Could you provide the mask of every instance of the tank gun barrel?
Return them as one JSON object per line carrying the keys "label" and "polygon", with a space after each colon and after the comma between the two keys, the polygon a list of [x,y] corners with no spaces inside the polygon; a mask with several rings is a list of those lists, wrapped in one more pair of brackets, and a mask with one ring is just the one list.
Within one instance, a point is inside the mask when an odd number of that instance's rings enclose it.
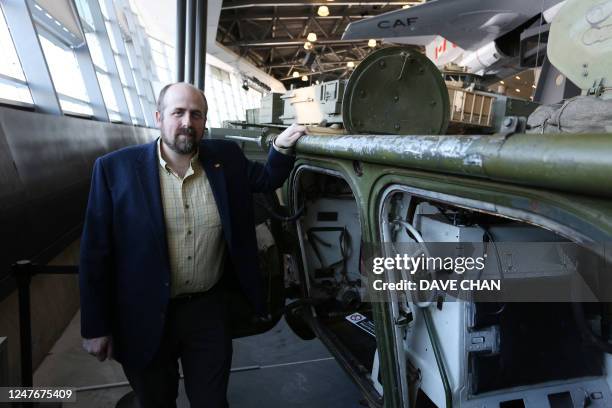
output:
{"label": "tank gun barrel", "polygon": [[605,134],[516,134],[511,136],[501,135],[468,135],[458,136],[428,135],[424,136],[402,135],[308,135],[299,139],[296,152],[303,155],[314,154],[407,168],[481,178],[523,185],[583,194],[612,196],[612,183],[609,178],[612,173],[612,138]]}

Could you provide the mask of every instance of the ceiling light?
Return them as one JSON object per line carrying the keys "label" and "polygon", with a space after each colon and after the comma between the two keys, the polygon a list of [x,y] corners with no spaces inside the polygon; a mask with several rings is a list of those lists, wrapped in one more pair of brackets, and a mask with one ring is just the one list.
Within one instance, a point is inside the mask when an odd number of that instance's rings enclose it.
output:
{"label": "ceiling light", "polygon": [[504,80],[500,81],[500,84],[504,85],[506,83],[503,81]]}
{"label": "ceiling light", "polygon": [[318,85],[321,83],[319,82],[321,81],[317,80],[314,82]]}
{"label": "ceiling light", "polygon": [[313,47],[312,43],[311,43],[307,41],[307,42],[304,43],[304,49],[309,50],[311,50]]}
{"label": "ceiling light", "polygon": [[302,81],[308,81],[308,77],[305,75],[304,74],[301,78]]}
{"label": "ceiling light", "polygon": [[518,93],[522,92],[519,90],[521,89],[516,88],[515,91]]}
{"label": "ceiling light", "polygon": [[322,17],[327,17],[329,14],[329,10],[327,6],[320,6],[318,9],[317,14]]}
{"label": "ceiling light", "polygon": [[521,79],[520,76],[516,75],[518,76],[515,76],[515,79],[520,80]]}
{"label": "ceiling light", "polygon": [[532,85],[532,88],[535,89],[536,89],[536,85]]}
{"label": "ceiling light", "polygon": [[307,39],[309,42],[313,42],[317,41],[317,37],[316,33],[312,32],[308,34]]}
{"label": "ceiling light", "polygon": [[370,39],[368,42],[368,46],[373,48],[376,47],[377,43],[375,39]]}
{"label": "ceiling light", "polygon": [[409,8],[412,6],[409,4],[405,4],[407,5],[403,5],[402,8],[405,9]]}
{"label": "ceiling light", "polygon": [[295,79],[296,78],[300,76],[299,72],[295,71],[294,71],[292,75]]}
{"label": "ceiling light", "polygon": [[355,65],[353,61],[349,61],[348,63],[347,61],[347,67],[349,68],[353,68]]}

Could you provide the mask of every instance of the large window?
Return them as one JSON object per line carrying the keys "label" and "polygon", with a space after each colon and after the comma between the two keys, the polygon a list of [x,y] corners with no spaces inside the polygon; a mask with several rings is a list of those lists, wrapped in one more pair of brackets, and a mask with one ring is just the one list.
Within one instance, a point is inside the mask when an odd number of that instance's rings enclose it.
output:
{"label": "large window", "polygon": [[[5,3],[0,0],[0,100],[7,103],[41,104],[40,111],[57,114],[64,113],[84,114],[98,120],[106,120],[121,121],[143,126],[153,126],[153,113],[155,109],[155,99],[163,86],[175,80],[175,51],[172,45],[149,35],[128,0],[78,0],[64,2],[48,2],[40,3],[35,0]],[[245,121],[245,110],[260,106],[261,94],[250,87],[248,77],[216,63],[206,66],[206,92],[209,102],[208,122],[212,126],[222,126],[223,121]],[[19,61],[35,61],[23,69]],[[32,78],[32,90],[28,89],[28,77]]]}
{"label": "large window", "polygon": [[249,86],[248,80],[246,80],[247,89],[244,88],[245,82],[245,78],[235,73],[230,73],[220,68],[212,66],[207,64],[206,71],[206,87],[205,92],[209,102],[208,122],[211,127],[221,127],[224,121],[244,121],[246,118],[246,109],[256,108],[260,108],[262,94]]}
{"label": "large window", "polygon": [[0,98],[10,100],[28,103],[33,103],[32,98],[26,82],[26,79],[19,61],[2,9],[0,7],[0,48],[2,51],[2,56],[0,59]]}
{"label": "large window", "polygon": [[156,96],[164,85],[174,82],[174,77],[172,68],[174,65],[174,49],[172,46],[150,36],[149,43],[151,46],[151,56],[154,64],[157,81],[153,81],[154,92]]}
{"label": "large window", "polygon": [[121,118],[119,111],[119,105],[117,101],[117,97],[113,89],[111,68],[105,59],[100,37],[105,34],[96,30],[93,16],[87,1],[83,0],[77,0],[76,3],[81,20],[92,61],[94,65],[99,86],[103,96],[104,102],[111,120],[119,122]]}
{"label": "large window", "polygon": [[90,100],[88,96],[81,72],[73,50],[69,47],[54,39],[51,34],[44,30],[40,30],[39,38],[52,79],[59,98],[61,107],[65,112],[92,115],[93,112],[89,104]]}

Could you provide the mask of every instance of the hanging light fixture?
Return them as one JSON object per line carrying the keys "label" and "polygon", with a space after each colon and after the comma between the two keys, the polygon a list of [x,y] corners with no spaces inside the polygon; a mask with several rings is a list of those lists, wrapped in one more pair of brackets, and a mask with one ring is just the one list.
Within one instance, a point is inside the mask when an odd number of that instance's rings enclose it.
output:
{"label": "hanging light fixture", "polygon": [[329,10],[327,6],[320,6],[318,9],[317,14],[322,17],[327,17],[329,14]]}
{"label": "hanging light fixture", "polygon": [[300,76],[299,72],[295,71],[294,70],[292,75],[294,79],[295,78],[296,78]]}
{"label": "hanging light fixture", "polygon": [[303,47],[307,50],[311,50],[313,47],[312,43],[311,43],[307,41],[308,42],[305,42]]}
{"label": "hanging light fixture", "polygon": [[305,75],[304,74],[301,78],[301,80],[305,82],[308,81],[308,77]]}
{"label": "hanging light fixture", "polygon": [[377,43],[375,39],[369,39],[368,44],[368,46],[373,48],[376,47]]}
{"label": "hanging light fixture", "polygon": [[349,61],[348,63],[347,61],[347,67],[349,68],[353,68],[355,65],[353,61]]}
{"label": "hanging light fixture", "polygon": [[317,41],[317,37],[316,33],[312,32],[308,34],[307,39],[309,42],[313,42]]}

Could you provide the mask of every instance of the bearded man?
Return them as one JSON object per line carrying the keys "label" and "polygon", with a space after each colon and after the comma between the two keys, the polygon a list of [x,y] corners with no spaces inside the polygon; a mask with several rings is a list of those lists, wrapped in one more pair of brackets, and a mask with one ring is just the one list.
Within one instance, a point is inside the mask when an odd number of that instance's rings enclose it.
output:
{"label": "bearded man", "polygon": [[204,93],[185,82],[167,85],[160,93],[155,118],[162,135],[154,142],[122,149],[99,158],[95,162],[81,245],[80,273],[81,307],[81,326],[84,348],[100,360],[113,357],[119,361],[142,407],[175,407],[179,380],[178,363],[180,358],[185,381],[185,388],[191,407],[228,407],[226,397],[232,350],[231,336],[228,326],[228,306],[221,279],[224,272],[224,260],[229,257],[242,290],[257,313],[264,314],[253,214],[252,193],[273,191],[284,183],[295,162],[290,150],[305,132],[305,127],[292,125],[276,138],[265,165],[249,161],[235,142],[219,140],[203,140],[208,105]]}

